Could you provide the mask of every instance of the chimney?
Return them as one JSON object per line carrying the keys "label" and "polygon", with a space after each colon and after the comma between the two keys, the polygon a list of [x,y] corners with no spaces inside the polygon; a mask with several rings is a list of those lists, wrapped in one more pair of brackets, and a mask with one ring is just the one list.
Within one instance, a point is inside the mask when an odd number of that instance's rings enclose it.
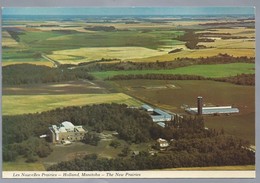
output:
{"label": "chimney", "polygon": [[197,98],[197,109],[198,107],[197,113],[198,115],[202,115],[202,111],[203,103],[202,98],[203,97],[199,96]]}

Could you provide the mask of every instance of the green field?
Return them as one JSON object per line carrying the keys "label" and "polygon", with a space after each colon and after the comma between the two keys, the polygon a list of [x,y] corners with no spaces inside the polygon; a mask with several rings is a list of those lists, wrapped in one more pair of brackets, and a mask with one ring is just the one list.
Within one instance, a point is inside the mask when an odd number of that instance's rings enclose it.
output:
{"label": "green field", "polygon": [[108,32],[100,31],[80,33],[66,34],[50,31],[26,31],[24,35],[20,35],[21,42],[30,47],[30,50],[37,51],[51,51],[69,49],[74,49],[84,47],[118,47],[137,46],[149,48],[156,49],[163,45],[174,44],[179,44],[184,43],[171,39],[183,33],[180,31],[159,31],[159,34],[155,31],[144,33],[140,31],[134,30],[127,30],[129,31],[124,31]]}
{"label": "green field", "polygon": [[4,162],[2,167],[3,169],[3,171],[45,171],[45,168],[43,164],[41,163],[31,163],[9,162]]}
{"label": "green field", "polygon": [[156,70],[139,70],[117,71],[112,71],[96,72],[92,72],[92,73],[96,78],[101,79],[105,79],[116,75],[143,74],[182,74],[195,75],[213,78],[224,77],[233,76],[244,73],[247,74],[251,74],[255,73],[255,69],[254,71],[255,66],[254,64],[242,63],[234,63],[230,64],[226,64],[208,65],[197,65],[178,68],[174,69]]}
{"label": "green field", "polygon": [[142,103],[136,100],[125,94],[121,93],[112,93],[110,94],[76,94],[54,95],[6,95],[2,96],[2,103],[3,107],[2,112],[3,115],[12,115],[29,113],[33,113],[45,111],[61,107],[72,106],[77,106],[97,104],[104,103],[122,103],[133,106],[140,106]]}

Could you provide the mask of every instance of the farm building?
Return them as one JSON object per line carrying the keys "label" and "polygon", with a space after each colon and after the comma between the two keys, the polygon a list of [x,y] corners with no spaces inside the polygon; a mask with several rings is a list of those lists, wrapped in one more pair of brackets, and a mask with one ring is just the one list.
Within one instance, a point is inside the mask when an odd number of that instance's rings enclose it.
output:
{"label": "farm building", "polygon": [[157,139],[156,143],[157,141],[157,147],[161,150],[165,150],[169,145],[168,141],[164,139],[161,138]]}
{"label": "farm building", "polygon": [[[239,111],[239,109],[237,108],[232,108],[232,106],[221,106],[217,107],[202,107],[202,113],[203,115],[216,114],[223,114],[238,113]],[[186,111],[191,114],[198,114],[198,108],[187,108]]]}
{"label": "farm building", "polygon": [[58,126],[56,125],[52,125],[50,128],[49,126],[50,132],[51,141],[54,143],[59,143],[68,142],[66,143],[73,141],[78,141],[82,140],[84,136],[87,132],[82,126],[74,126],[71,122],[65,121]]}
{"label": "farm building", "polygon": [[154,113],[151,115],[153,122],[160,122],[171,121],[172,119],[172,115],[169,114],[159,109],[154,109]]}
{"label": "farm building", "polygon": [[142,108],[143,109],[148,112],[153,112],[154,109],[148,105],[145,104],[141,106]]}
{"label": "farm building", "polygon": [[152,121],[156,123],[160,126],[164,128],[165,126],[165,122],[170,121],[173,119],[173,116],[170,114],[159,109],[155,109],[148,105],[145,104],[141,106],[142,109],[148,112],[152,119]]}
{"label": "farm building", "polygon": [[231,106],[226,106],[210,107],[203,107],[203,103],[202,98],[200,95],[197,99],[197,108],[186,108],[185,111],[191,114],[205,115],[216,114],[223,114],[238,113],[239,111],[239,109],[238,108],[234,108]]}

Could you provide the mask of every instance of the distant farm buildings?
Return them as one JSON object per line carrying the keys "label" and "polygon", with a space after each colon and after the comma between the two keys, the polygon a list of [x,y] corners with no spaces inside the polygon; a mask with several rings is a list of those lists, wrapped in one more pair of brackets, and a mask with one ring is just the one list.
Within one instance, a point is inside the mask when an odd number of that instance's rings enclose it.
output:
{"label": "distant farm buildings", "polygon": [[52,142],[55,143],[60,143],[69,144],[74,141],[78,141],[82,140],[87,132],[82,126],[74,126],[71,122],[65,121],[58,126],[56,125],[51,125],[53,126],[49,127],[50,133],[50,137]]}
{"label": "distant farm buildings", "polygon": [[173,115],[170,114],[166,112],[159,109],[155,109],[148,105],[145,104],[141,106],[142,109],[148,112],[152,119],[152,121],[156,123],[162,127],[165,127],[165,122],[173,120]]}
{"label": "distant farm buildings", "polygon": [[164,139],[161,138],[157,139],[156,143],[157,141],[157,148],[161,150],[165,150],[169,145],[168,141]]}
{"label": "distant farm buildings", "polygon": [[197,100],[197,107],[193,108],[186,108],[185,111],[191,114],[205,115],[216,114],[223,114],[238,113],[239,111],[239,109],[238,108],[234,108],[231,106],[225,106],[209,107],[203,107],[202,98],[203,97],[198,97]]}

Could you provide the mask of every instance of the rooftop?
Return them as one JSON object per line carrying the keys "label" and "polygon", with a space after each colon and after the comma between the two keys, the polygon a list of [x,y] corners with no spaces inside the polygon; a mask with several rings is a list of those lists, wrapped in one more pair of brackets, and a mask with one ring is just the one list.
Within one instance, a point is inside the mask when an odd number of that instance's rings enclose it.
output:
{"label": "rooftop", "polygon": [[[237,108],[232,108],[232,106],[221,106],[219,107],[203,107],[202,110],[202,114],[215,114],[217,113],[222,114],[237,113],[239,112],[239,109]],[[193,114],[197,114],[198,113],[198,109],[196,108],[187,108],[186,111]]]}

